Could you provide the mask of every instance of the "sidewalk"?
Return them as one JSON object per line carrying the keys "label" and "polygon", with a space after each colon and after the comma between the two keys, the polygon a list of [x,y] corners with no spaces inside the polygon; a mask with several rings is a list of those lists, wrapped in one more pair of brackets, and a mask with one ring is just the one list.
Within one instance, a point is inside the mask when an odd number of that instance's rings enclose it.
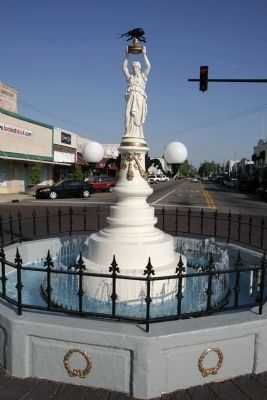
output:
{"label": "sidewalk", "polygon": [[[35,378],[29,378],[21,379],[9,376],[4,370],[0,368],[0,399],[3,400],[134,400],[131,396],[126,394],[97,388],[67,384]],[[157,400],[267,400],[267,372],[256,375],[252,374],[222,382],[208,384],[184,390],[180,390],[170,394],[163,394]]]}
{"label": "sidewalk", "polygon": [[0,194],[0,204],[3,203],[17,203],[29,198],[31,198],[33,197],[33,193],[29,192],[27,193],[23,193],[5,194]]}

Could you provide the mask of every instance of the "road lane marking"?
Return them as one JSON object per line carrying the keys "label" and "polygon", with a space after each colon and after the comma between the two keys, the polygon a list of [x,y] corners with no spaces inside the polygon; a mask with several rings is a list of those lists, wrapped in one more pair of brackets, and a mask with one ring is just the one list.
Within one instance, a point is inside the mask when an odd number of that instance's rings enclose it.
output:
{"label": "road lane marking", "polygon": [[[154,205],[156,204],[171,194],[177,191],[177,190],[181,190],[177,188],[175,188],[175,189],[169,192],[169,193],[162,197],[152,203],[149,204]],[[179,186],[179,188],[185,184],[185,182],[182,182]]]}
{"label": "road lane marking", "polygon": [[177,189],[175,189],[173,190],[164,196],[160,198],[152,203],[151,204],[151,205],[155,205],[156,204],[162,200],[167,197],[171,194],[175,192]]}
{"label": "road lane marking", "polygon": [[216,208],[215,202],[214,201],[212,197],[208,191],[206,191],[207,195],[209,199],[210,205],[211,207]]}
{"label": "road lane marking", "polygon": [[215,204],[213,199],[207,190],[203,188],[203,187],[201,184],[203,193],[205,199],[207,203],[210,208],[216,208]]}
{"label": "road lane marking", "polygon": [[[216,209],[216,207],[207,206],[199,205],[195,205],[175,204],[177,205],[171,204],[157,204],[155,208],[159,209],[163,207],[165,208],[169,207],[169,208],[173,207],[178,208],[190,208],[205,209],[209,209],[213,208]],[[153,203],[150,204],[153,205]]]}
{"label": "road lane marking", "polygon": [[179,191],[186,191],[184,192],[193,191],[200,191],[197,189],[179,189]]}

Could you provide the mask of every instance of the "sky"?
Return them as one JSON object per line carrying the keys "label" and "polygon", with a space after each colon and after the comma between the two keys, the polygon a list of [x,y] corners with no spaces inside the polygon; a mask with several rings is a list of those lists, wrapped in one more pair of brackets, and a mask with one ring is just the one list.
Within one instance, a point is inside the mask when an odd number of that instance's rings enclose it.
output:
{"label": "sky", "polygon": [[[209,83],[207,93],[199,91],[198,82],[188,82],[189,77],[199,79],[199,66],[209,65],[209,78],[254,78],[267,79],[267,31],[266,26],[267,0],[185,0],[144,0],[140,1],[108,0],[0,0],[1,20],[0,51],[0,81],[17,89],[19,94],[18,111],[20,115],[44,122],[102,143],[120,143],[123,134],[126,82],[121,68],[128,42],[120,35],[134,28],[142,28],[145,32],[147,55],[151,64],[146,90],[148,97],[148,113],[144,128],[144,134],[150,148],[149,153],[150,157],[163,156],[164,146],[173,141],[182,142],[187,148],[189,162],[196,166],[205,160],[223,163],[230,159],[252,158],[253,150],[259,139],[267,137],[267,83]],[[131,56],[129,61],[142,60],[142,56]]]}

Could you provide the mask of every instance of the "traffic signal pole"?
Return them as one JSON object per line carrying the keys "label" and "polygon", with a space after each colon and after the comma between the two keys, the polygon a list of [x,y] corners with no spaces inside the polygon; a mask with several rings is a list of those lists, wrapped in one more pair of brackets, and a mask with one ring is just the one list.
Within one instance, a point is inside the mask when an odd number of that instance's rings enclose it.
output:
{"label": "traffic signal pole", "polygon": [[[267,83],[267,79],[207,79],[207,82],[243,82],[260,83]],[[189,82],[200,82],[200,79],[188,79]]]}
{"label": "traffic signal pole", "polygon": [[199,90],[203,92],[207,91],[209,82],[219,82],[228,83],[226,82],[233,83],[267,83],[267,79],[209,79],[208,76],[208,66],[201,66],[200,69],[200,78],[198,79],[188,79],[189,82],[199,82]]}

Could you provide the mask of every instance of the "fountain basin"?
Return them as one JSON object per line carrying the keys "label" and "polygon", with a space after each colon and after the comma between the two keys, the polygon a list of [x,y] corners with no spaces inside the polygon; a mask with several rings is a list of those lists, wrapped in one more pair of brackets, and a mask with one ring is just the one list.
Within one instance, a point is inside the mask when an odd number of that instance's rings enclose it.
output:
{"label": "fountain basin", "polygon": [[[252,372],[259,373],[267,370],[267,319],[266,306],[263,310],[263,315],[259,316],[255,307],[248,311],[212,315],[195,319],[164,322],[151,325],[149,334],[145,333],[142,325],[100,320],[76,318],[64,315],[23,311],[23,316],[19,316],[7,303],[0,300],[0,361],[12,375],[20,377],[34,376],[74,384],[101,387],[130,394],[136,398],[151,399],[165,393],[192,386],[225,379]],[[19,245],[19,251],[24,262],[45,258],[48,247],[53,255],[61,248],[61,255],[68,257],[67,249],[62,238],[55,238]],[[92,363],[92,368],[84,378],[70,376],[64,364],[64,358],[75,349],[88,354]],[[86,369],[86,361],[81,354],[73,353],[69,361],[70,367],[82,370]],[[242,258],[255,265],[259,264],[261,254],[239,248]],[[87,246],[87,237],[80,237],[78,242],[71,240],[69,245],[74,251]],[[6,259],[12,259],[16,249],[14,245],[5,249]],[[232,254],[236,252],[237,246],[227,245],[231,265]],[[211,368],[214,373],[203,376]],[[219,356],[224,358],[220,364]],[[76,261],[69,258],[68,262]]]}
{"label": "fountain basin", "polygon": [[[218,381],[249,373],[259,373],[267,370],[267,320],[266,309],[262,316],[257,315],[254,310],[224,315],[213,315],[208,317],[189,320],[175,321],[153,325],[148,335],[138,325],[81,319],[59,315],[46,315],[34,312],[24,312],[23,317],[18,317],[12,309],[0,301],[0,354],[2,363],[12,376],[25,377],[30,376],[81,385],[105,388],[131,394],[134,398],[152,399],[164,393],[213,381]],[[84,379],[69,376],[63,362],[66,355],[72,348],[87,352],[92,361],[92,370]],[[223,364],[215,375],[203,376],[198,366],[199,358],[208,349],[219,349],[223,355]],[[204,366],[215,367],[219,361],[216,353],[211,353],[204,359]],[[85,360],[73,355],[70,361],[72,368],[85,369]]]}
{"label": "fountain basin", "polygon": [[[19,249],[26,270],[22,270],[22,281],[23,285],[22,302],[27,305],[37,305],[46,306],[43,298],[47,298],[47,275],[44,266],[48,247],[53,260],[53,265],[50,278],[52,290],[51,299],[53,305],[70,311],[79,310],[79,278],[75,266],[80,250],[86,255],[91,254],[87,247],[92,237],[82,236],[64,237],[31,242],[29,254],[28,249],[30,243],[24,243]],[[229,258],[227,252],[222,246],[218,246],[213,240],[202,240],[179,238],[174,239],[168,235],[171,240],[169,245],[173,247],[174,241],[176,250],[182,250],[193,266],[186,270],[186,258],[181,255],[183,273],[192,273],[191,277],[181,278],[181,293],[182,297],[181,314],[187,314],[200,312],[206,308],[208,280],[207,276],[199,276],[194,266],[194,259],[191,254],[202,260],[202,265],[208,264],[210,251],[214,256],[216,269],[223,271],[229,269]],[[144,268],[129,269],[126,257],[123,263],[118,264],[120,269],[116,277],[116,305],[117,315],[128,316],[138,319],[146,317],[147,280],[144,276]],[[162,268],[157,265],[154,269],[155,274],[151,275],[150,290],[151,303],[150,308],[150,314],[151,318],[175,316],[177,312],[178,278],[175,271],[180,259],[180,253],[173,252],[176,256],[176,260],[170,262],[169,269]],[[84,293],[82,303],[82,310],[88,313],[111,314],[113,283],[112,275],[109,271],[107,258],[105,270],[100,264],[99,268],[89,272],[95,275],[87,275],[85,270],[82,283],[82,289]],[[212,292],[211,309],[216,309],[224,304],[229,292],[229,278],[227,274],[214,277],[211,287]],[[15,269],[9,273],[6,288],[6,294],[12,299],[17,300],[17,274]],[[15,258],[15,249],[12,254],[8,247],[6,256],[9,261]],[[83,257],[83,260],[87,268],[89,260]],[[34,258],[35,252],[38,252],[38,258]],[[142,258],[138,266],[142,266]],[[96,274],[104,274],[101,278]],[[40,294],[40,286],[42,290],[42,298]],[[31,270],[38,267],[39,271]]]}

